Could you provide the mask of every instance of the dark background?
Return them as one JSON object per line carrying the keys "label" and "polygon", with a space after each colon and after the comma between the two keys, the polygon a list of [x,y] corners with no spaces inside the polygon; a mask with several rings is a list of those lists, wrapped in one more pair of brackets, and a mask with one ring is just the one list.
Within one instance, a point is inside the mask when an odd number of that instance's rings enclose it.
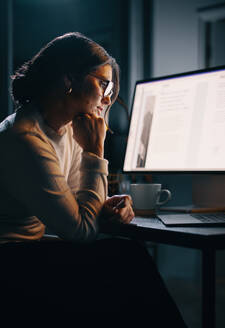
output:
{"label": "dark background", "polygon": [[[118,61],[121,71],[121,90],[120,94],[128,106],[130,112],[134,87],[136,80],[184,72],[217,65],[225,64],[225,2],[212,0],[90,0],[0,0],[0,120],[13,112],[13,107],[9,93],[10,74],[25,61],[31,58],[42,46],[55,37],[66,32],[75,31],[81,32],[103,45]],[[164,188],[169,188],[172,192],[173,197],[168,205],[179,206],[194,204],[225,205],[225,179],[223,174],[218,177],[210,175],[199,176],[194,174],[154,174],[146,178],[161,183]],[[169,246],[158,245],[156,259],[160,270],[166,280],[173,279],[177,282],[182,280],[182,285],[190,283],[192,287],[199,285],[200,273],[200,255],[197,251]],[[107,137],[106,146],[107,157],[110,161],[110,172],[121,175],[128,128],[127,112],[120,104],[114,104],[110,114],[110,125],[116,134]],[[219,252],[217,256],[217,281],[220,286],[225,286],[225,252]],[[220,200],[214,197],[214,190],[220,190]],[[145,178],[139,175],[131,178],[138,180]],[[199,191],[199,187],[204,186],[204,195]],[[130,176],[122,175],[122,179],[130,179]]]}

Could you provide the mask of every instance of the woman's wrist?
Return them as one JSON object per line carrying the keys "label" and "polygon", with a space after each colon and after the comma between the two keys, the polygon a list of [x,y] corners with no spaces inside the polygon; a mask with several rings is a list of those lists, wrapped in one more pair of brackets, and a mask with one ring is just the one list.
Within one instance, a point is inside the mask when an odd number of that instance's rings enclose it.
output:
{"label": "woman's wrist", "polygon": [[83,151],[89,153],[96,155],[98,157],[103,158],[104,156],[104,149],[100,147],[99,148],[98,150],[97,148],[91,149],[90,148],[86,149],[84,147]]}

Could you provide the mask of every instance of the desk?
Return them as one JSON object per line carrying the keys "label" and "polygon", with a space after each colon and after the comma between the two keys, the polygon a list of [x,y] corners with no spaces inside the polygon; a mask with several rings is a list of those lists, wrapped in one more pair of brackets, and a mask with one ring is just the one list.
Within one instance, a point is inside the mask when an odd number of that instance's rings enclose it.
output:
{"label": "desk", "polygon": [[144,241],[149,241],[159,243],[196,249],[201,250],[202,254],[202,328],[215,328],[215,260],[216,250],[225,249],[225,227],[171,227],[167,227],[156,218],[152,217],[147,218],[141,217],[136,217],[132,222],[137,225],[124,225],[115,230],[115,234]]}

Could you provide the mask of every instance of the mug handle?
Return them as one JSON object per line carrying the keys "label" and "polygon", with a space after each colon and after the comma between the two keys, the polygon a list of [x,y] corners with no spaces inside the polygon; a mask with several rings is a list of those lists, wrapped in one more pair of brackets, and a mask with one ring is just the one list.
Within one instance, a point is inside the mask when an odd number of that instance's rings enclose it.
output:
{"label": "mug handle", "polygon": [[159,200],[158,203],[157,201],[157,205],[162,205],[169,201],[171,198],[171,193],[170,191],[166,189],[162,189],[160,192],[160,194],[159,199],[161,199],[160,198],[162,194],[162,193],[166,193],[167,195],[166,199],[162,201]]}

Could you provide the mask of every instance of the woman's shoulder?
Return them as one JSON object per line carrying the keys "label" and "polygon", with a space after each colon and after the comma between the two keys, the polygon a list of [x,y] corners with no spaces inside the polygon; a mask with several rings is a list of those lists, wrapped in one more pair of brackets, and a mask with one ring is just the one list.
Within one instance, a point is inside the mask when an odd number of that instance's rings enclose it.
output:
{"label": "woman's shoulder", "polygon": [[14,130],[20,132],[24,131],[25,132],[33,132],[38,129],[37,128],[38,126],[36,116],[36,109],[32,106],[30,104],[19,109],[16,113],[16,115],[13,127]]}
{"label": "woman's shoulder", "polygon": [[32,107],[23,107],[19,109],[13,114],[7,117],[0,125],[0,143],[4,142],[10,143],[10,139],[14,143],[18,143],[19,141],[37,138],[47,143],[47,139],[40,127],[36,115],[36,110]]}
{"label": "woman's shoulder", "polygon": [[16,112],[12,114],[5,118],[0,124],[0,133],[3,133],[9,130],[16,131],[26,131],[33,130],[38,127],[37,126],[35,116],[35,109],[30,107],[24,106],[15,111]]}

